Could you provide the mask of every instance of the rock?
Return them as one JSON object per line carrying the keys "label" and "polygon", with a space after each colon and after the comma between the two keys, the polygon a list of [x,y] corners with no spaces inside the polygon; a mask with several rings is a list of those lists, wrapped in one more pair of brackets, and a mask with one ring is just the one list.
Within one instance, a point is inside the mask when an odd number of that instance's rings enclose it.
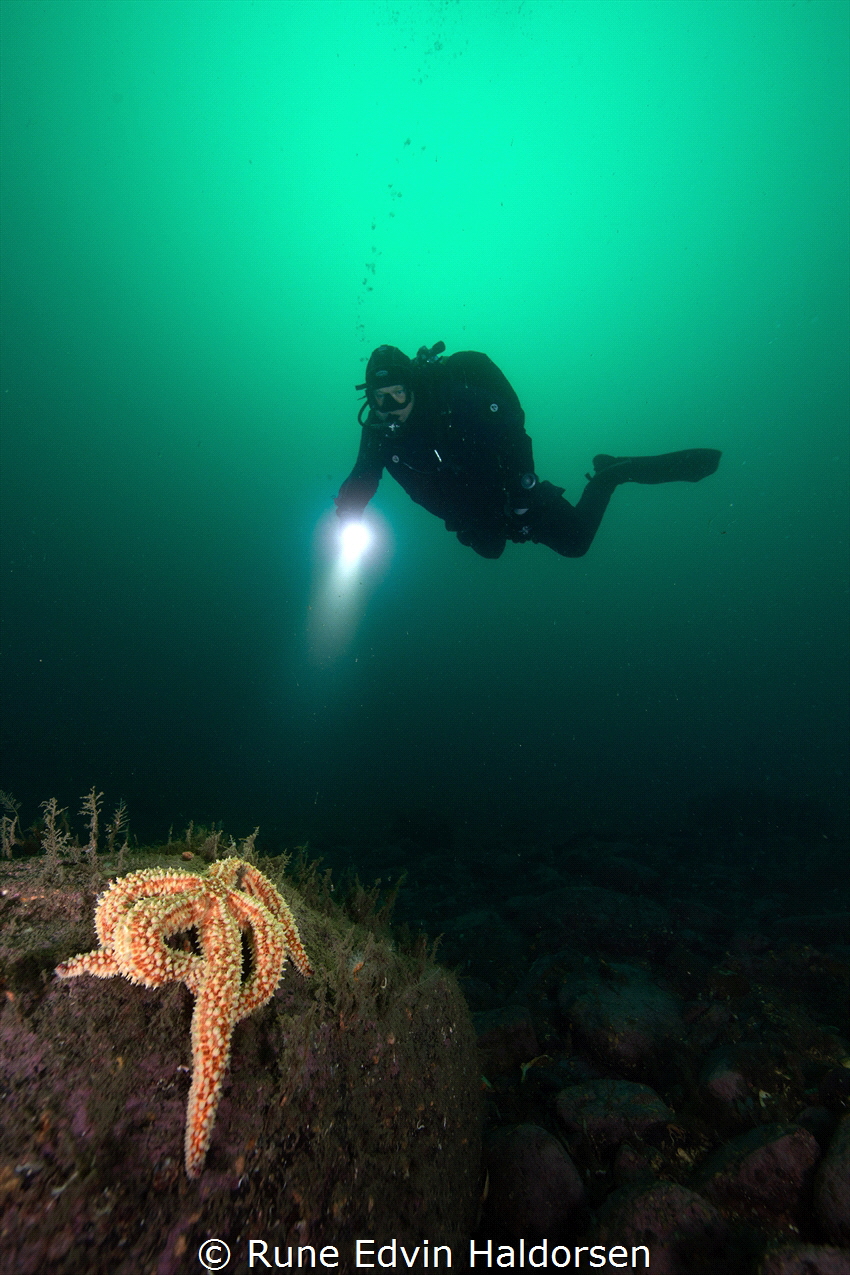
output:
{"label": "rock", "polygon": [[614,1179],[618,1187],[640,1184],[644,1185],[655,1180],[655,1174],[648,1159],[645,1155],[631,1147],[628,1143],[622,1143],[617,1150],[614,1157],[613,1168]]}
{"label": "rock", "polygon": [[575,1231],[584,1201],[583,1183],[572,1161],[557,1140],[543,1128],[530,1124],[523,1124],[513,1128],[499,1130],[486,1141],[484,1151],[489,1180],[489,1191],[484,1220],[485,1231],[508,1241],[524,1238],[538,1241],[546,1237],[557,1243],[569,1238]]}
{"label": "rock", "polygon": [[536,1090],[542,1093],[554,1096],[561,1092],[565,1087],[600,1077],[600,1072],[585,1060],[577,1057],[541,1063],[529,1068],[523,1077],[523,1084],[529,1095]]}
{"label": "rock", "polygon": [[827,1108],[819,1106],[811,1106],[804,1109],[794,1117],[793,1122],[809,1130],[816,1139],[823,1154],[827,1151],[838,1123],[836,1115]]}
{"label": "rock", "polygon": [[803,1219],[803,1207],[820,1153],[817,1141],[809,1131],[795,1125],[766,1125],[733,1139],[705,1164],[697,1176],[695,1184],[702,1194],[723,1211],[755,1221],[761,1221],[773,1227],[797,1228]]}
{"label": "rock", "polygon": [[594,1057],[618,1072],[628,1074],[642,1073],[671,1041],[682,1035],[684,1027],[679,1011],[679,999],[656,986],[641,968],[624,964],[611,964],[603,976],[570,980],[563,984],[557,1002],[580,1040]]}
{"label": "rock", "polygon": [[734,934],[729,943],[729,951],[744,956],[759,955],[769,951],[772,942],[768,936],[757,931],[743,930]]}
{"label": "rock", "polygon": [[839,1066],[831,1069],[821,1077],[818,1087],[819,1103],[837,1114],[850,1110],[850,1068]]}
{"label": "rock", "polygon": [[758,1275],[850,1275],[850,1253],[837,1247],[802,1244],[789,1244],[768,1250],[759,1267]]}
{"label": "rock", "polygon": [[628,843],[619,843],[610,847],[608,853],[602,852],[591,861],[591,875],[594,883],[609,889],[626,893],[639,892],[650,893],[658,887],[662,879],[658,871],[639,862],[631,855],[638,852]]}
{"label": "rock", "polygon": [[[777,1088],[776,1079],[777,1071],[782,1069],[781,1055],[766,1042],[749,1041],[727,1045],[712,1052],[704,1061],[699,1078],[699,1086],[708,1107],[707,1114],[728,1136],[752,1127],[766,1116],[761,1114],[765,1103],[770,1103],[766,1110],[777,1111],[773,1103]],[[788,1111],[782,1105],[782,1114],[787,1120]]]}
{"label": "rock", "polygon": [[593,1240],[606,1246],[621,1245],[629,1250],[638,1244],[649,1247],[652,1275],[736,1275],[743,1267],[741,1256],[736,1250],[730,1228],[715,1208],[694,1191],[670,1182],[660,1182],[650,1186],[625,1187],[614,1192],[598,1211]]}
{"label": "rock", "polygon": [[710,907],[688,895],[688,898],[671,901],[669,906],[672,918],[680,925],[701,935],[710,935],[717,937],[728,932],[732,923],[726,913]]}
{"label": "rock", "polygon": [[727,1033],[733,1017],[731,1009],[726,1005],[715,1003],[697,1003],[689,1007],[684,1016],[688,1029],[688,1044],[696,1054],[702,1054]]}
{"label": "rock", "polygon": [[850,938],[850,912],[806,915],[788,917],[774,921],[774,930],[784,938],[792,938],[800,942],[816,944],[846,943]]}
{"label": "rock", "polygon": [[716,1051],[707,1059],[700,1076],[699,1085],[711,1103],[731,1113],[740,1115],[752,1109],[754,1104],[752,1090],[741,1070],[735,1064],[726,1050]]}
{"label": "rock", "polygon": [[475,976],[470,975],[459,978],[459,985],[472,1012],[478,1011],[491,1010],[497,1007],[499,998],[491,986],[484,980]]}
{"label": "rock", "polygon": [[491,933],[501,924],[499,915],[491,909],[477,909],[453,918],[449,924],[455,937],[463,939],[473,932],[486,931]]}
{"label": "rock", "polygon": [[[449,920],[445,927],[441,951],[444,960],[453,965],[460,965],[495,972],[492,935],[499,933],[498,958],[500,965],[517,965],[524,960],[526,940],[520,932],[506,923],[505,918],[490,909],[475,909]],[[416,928],[421,929],[426,915],[444,914],[446,908],[451,907],[452,902],[435,893],[429,905],[421,900],[422,891],[417,893],[417,907],[414,914],[408,911],[407,922]]]}
{"label": "rock", "polygon": [[815,1183],[815,1210],[825,1238],[832,1243],[850,1246],[850,1114],[842,1117],[817,1173]]}
{"label": "rock", "polygon": [[[186,1179],[182,1143],[192,1062],[189,1029],[194,999],[181,983],[151,988],[85,975],[64,983],[52,976],[53,964],[95,946],[92,900],[98,888],[91,866],[65,867],[61,889],[40,884],[38,860],[0,865],[0,894],[7,905],[3,940],[20,958],[0,968],[8,983],[0,1002],[0,1178],[3,1193],[2,1268],[23,1275],[51,1270],[99,1275],[176,1274],[195,1267],[199,1244],[213,1235],[244,1252],[242,1237],[253,1233],[274,1245],[336,1245],[348,1255],[356,1237],[380,1235],[464,1245],[475,1220],[479,1168],[479,1071],[471,1020],[455,979],[420,955],[406,956],[367,928],[349,921],[313,878],[305,881],[318,905],[312,909],[291,882],[282,882],[282,861],[263,859],[262,871],[277,881],[290,902],[315,973],[304,979],[289,967],[272,999],[237,1025],[209,1151],[198,1179]],[[170,856],[134,856],[130,868],[181,864],[182,842]]]}
{"label": "rock", "polygon": [[668,912],[658,904],[646,898],[588,885],[567,887],[542,894],[518,895],[506,900],[505,910],[525,933],[537,936],[553,946],[562,946],[568,943],[574,948],[599,951],[614,956],[642,955],[666,949],[672,939],[672,924]]}
{"label": "rock", "polygon": [[556,1099],[556,1111],[566,1131],[570,1149],[578,1147],[586,1138],[598,1153],[613,1148],[632,1136],[645,1138],[658,1136],[666,1125],[674,1119],[674,1114],[654,1091],[646,1085],[622,1080],[600,1079],[564,1088]]}
{"label": "rock", "polygon": [[508,1005],[497,1009],[478,1013],[473,1016],[481,1058],[481,1069],[488,1078],[509,1073],[537,1056],[540,1052],[534,1026],[529,1012],[524,1006]]}

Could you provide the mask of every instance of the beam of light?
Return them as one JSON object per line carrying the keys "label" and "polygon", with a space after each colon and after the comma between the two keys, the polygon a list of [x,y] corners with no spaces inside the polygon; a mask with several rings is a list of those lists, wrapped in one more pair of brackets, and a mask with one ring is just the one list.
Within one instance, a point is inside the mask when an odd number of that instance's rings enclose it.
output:
{"label": "beam of light", "polygon": [[368,595],[382,575],[389,558],[391,540],[388,528],[381,517],[371,510],[364,518],[343,523],[333,514],[324,517],[317,526],[312,594],[307,619],[307,641],[311,662],[327,665],[343,653],[352,639],[365,608]]}
{"label": "beam of light", "polygon": [[340,565],[344,568],[355,569],[367,551],[373,539],[372,531],[363,521],[357,520],[343,524],[339,535],[340,549]]}

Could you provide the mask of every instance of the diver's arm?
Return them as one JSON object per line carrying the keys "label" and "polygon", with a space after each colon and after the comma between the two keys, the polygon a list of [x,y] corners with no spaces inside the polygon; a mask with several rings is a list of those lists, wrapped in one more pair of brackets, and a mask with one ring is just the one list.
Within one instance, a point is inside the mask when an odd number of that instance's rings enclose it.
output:
{"label": "diver's arm", "polygon": [[343,483],[338,494],[334,499],[337,509],[337,516],[346,519],[359,517],[377,490],[384,467],[380,452],[380,441],[374,431],[364,427],[359,451],[356,463],[350,475]]}

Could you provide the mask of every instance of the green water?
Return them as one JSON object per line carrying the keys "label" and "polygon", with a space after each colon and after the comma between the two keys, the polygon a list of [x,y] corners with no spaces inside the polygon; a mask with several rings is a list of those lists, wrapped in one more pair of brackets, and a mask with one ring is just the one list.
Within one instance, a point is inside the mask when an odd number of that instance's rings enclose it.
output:
{"label": "green water", "polygon": [[[848,5],[821,2],[328,2],[3,0],[3,28],[3,785],[23,801],[25,817],[49,794],[70,805],[93,784],[128,800],[138,828],[191,818],[306,835],[328,828],[376,828],[396,810],[433,810],[454,820],[566,829],[578,818],[676,817],[690,796],[731,787],[839,806],[846,785]],[[371,348],[387,341],[409,352],[438,340],[489,354],[514,384],[525,409],[538,471],[577,499],[594,453],[640,454],[701,445],[724,449],[719,474],[700,484],[618,489],[588,557],[570,562],[537,545],[511,546],[498,562],[477,558],[385,477],[374,503],[392,532],[392,551],[365,581],[361,622],[336,658],[310,661],[307,611],[324,567],[313,548],[315,530],[355,460],[357,383]]]}

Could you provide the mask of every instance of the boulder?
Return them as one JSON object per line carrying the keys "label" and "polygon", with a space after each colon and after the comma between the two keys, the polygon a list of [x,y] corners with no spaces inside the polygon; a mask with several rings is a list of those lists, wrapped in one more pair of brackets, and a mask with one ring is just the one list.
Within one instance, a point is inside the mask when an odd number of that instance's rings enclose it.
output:
{"label": "boulder", "polygon": [[615,1182],[618,1187],[641,1184],[646,1184],[655,1180],[655,1174],[650,1161],[646,1155],[632,1147],[627,1143],[622,1143],[618,1148],[615,1154],[612,1167]]}
{"label": "boulder", "polygon": [[566,887],[545,893],[513,896],[505,902],[505,911],[525,933],[543,938],[554,946],[569,946],[582,950],[595,950],[613,956],[635,956],[665,950],[672,940],[672,921],[664,907],[645,897],[588,885]]}
{"label": "boulder", "polygon": [[597,1215],[593,1240],[606,1246],[620,1245],[629,1250],[638,1244],[649,1247],[652,1275],[735,1275],[743,1269],[743,1260],[736,1248],[731,1229],[714,1207],[694,1191],[670,1182],[659,1182],[652,1185],[624,1187],[614,1192],[604,1203]]}
{"label": "boulder", "polygon": [[832,1067],[821,1077],[818,1087],[819,1103],[838,1115],[850,1110],[850,1069],[844,1066]]}
{"label": "boulder", "polygon": [[666,1125],[675,1118],[672,1111],[652,1089],[645,1085],[623,1080],[599,1079],[568,1087],[561,1091],[556,1100],[557,1115],[565,1129],[569,1147],[574,1150],[586,1140],[599,1154],[612,1149],[633,1136],[642,1138],[659,1136]]}
{"label": "boulder", "polygon": [[827,1151],[837,1126],[838,1122],[836,1115],[826,1107],[816,1106],[809,1106],[800,1111],[794,1118],[792,1122],[809,1130],[817,1140],[822,1152]]}
{"label": "boulder", "polygon": [[832,1243],[850,1246],[850,1114],[842,1117],[816,1175],[815,1186],[815,1210],[825,1238]]}
{"label": "boulder", "polygon": [[603,887],[626,893],[651,893],[659,888],[663,879],[658,871],[638,861],[632,854],[639,853],[628,843],[620,843],[612,846],[592,862],[591,869],[593,880]]}
{"label": "boulder", "polygon": [[765,1223],[774,1228],[797,1229],[803,1220],[804,1207],[820,1152],[816,1139],[808,1130],[796,1125],[769,1125],[759,1127],[733,1139],[705,1164],[697,1176],[695,1184],[702,1194],[724,1213]]}
{"label": "boulder", "polygon": [[[385,1235],[412,1246],[424,1239],[463,1248],[474,1225],[479,1175],[479,1072],[472,1023],[455,979],[416,949],[406,955],[376,932],[377,922],[348,920],[315,874],[284,881],[284,862],[265,859],[259,865],[289,900],[314,972],[306,979],[288,966],[271,1000],[235,1025],[230,1061],[206,1159],[196,1180],[185,1176],[183,1140],[192,1062],[190,1035],[194,998],[181,982],[145,988],[120,977],[58,980],[55,964],[96,946],[92,902],[105,883],[91,866],[62,867],[62,879],[45,884],[38,859],[0,867],[0,976],[5,994],[0,999],[0,1184],[4,1201],[1,1239],[4,1269],[23,1275],[47,1271],[101,1275],[175,1274],[196,1268],[198,1246],[213,1235],[228,1244],[243,1267],[246,1235],[261,1237],[285,1253],[287,1245],[333,1246],[349,1261],[355,1238]],[[134,857],[128,868],[182,865],[179,853]]]}
{"label": "boulder", "polygon": [[678,998],[654,984],[641,968],[626,964],[612,964],[599,976],[568,980],[561,988],[558,998],[559,1006],[582,1044],[596,1059],[620,1073],[628,1075],[641,1074],[654,1062],[668,1045],[684,1033],[684,1025],[680,1015]]}
{"label": "boulder", "polygon": [[753,1091],[745,1076],[728,1051],[720,1050],[710,1055],[703,1067],[699,1081],[700,1087],[711,1105],[730,1115],[739,1116],[749,1113],[753,1109],[754,1103]]}
{"label": "boulder", "polygon": [[569,1156],[555,1137],[543,1128],[529,1123],[498,1131],[485,1141],[484,1154],[489,1180],[488,1200],[483,1222],[486,1233],[511,1241],[521,1238],[538,1241],[548,1237],[552,1243],[560,1243],[572,1236],[584,1202],[584,1187],[578,1172]]}
{"label": "boulder", "polygon": [[534,1026],[529,1011],[522,1005],[508,1005],[493,1010],[481,1012],[473,1015],[481,1057],[481,1070],[488,1078],[509,1073],[537,1056],[540,1052]]}
{"label": "boulder", "polygon": [[759,1267],[758,1275],[850,1275],[850,1252],[836,1247],[805,1244],[789,1244],[770,1249],[765,1255]]}

